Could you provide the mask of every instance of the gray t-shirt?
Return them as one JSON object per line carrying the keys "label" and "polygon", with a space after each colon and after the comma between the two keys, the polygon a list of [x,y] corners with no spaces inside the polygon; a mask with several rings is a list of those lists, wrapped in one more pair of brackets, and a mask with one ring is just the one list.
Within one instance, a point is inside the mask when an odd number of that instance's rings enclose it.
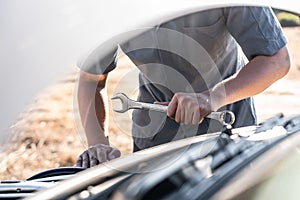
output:
{"label": "gray t-shirt", "polygon": [[[206,90],[232,75],[245,65],[243,54],[250,60],[259,55],[272,55],[286,45],[286,41],[279,24],[270,8],[248,7],[230,7],[221,9],[214,9],[190,14],[159,25],[151,29],[126,43],[121,45],[122,50],[136,63],[140,73],[139,101],[147,102],[162,101],[170,101],[176,92],[201,92]],[[133,123],[132,132],[137,149],[142,149],[174,140],[211,132],[221,131],[222,126],[218,121],[206,119],[199,126],[178,124],[174,120],[167,118],[165,114],[151,111],[135,110],[133,114]],[[226,106],[219,110],[232,110],[236,116],[236,120],[232,127],[238,127],[256,124],[256,116],[252,98],[248,98]],[[110,65],[102,74],[113,69],[115,65]]]}

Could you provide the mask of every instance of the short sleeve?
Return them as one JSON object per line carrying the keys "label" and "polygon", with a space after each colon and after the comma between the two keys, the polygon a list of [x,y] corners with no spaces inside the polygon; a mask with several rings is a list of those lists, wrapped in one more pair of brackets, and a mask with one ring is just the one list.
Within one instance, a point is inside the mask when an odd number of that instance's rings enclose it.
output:
{"label": "short sleeve", "polygon": [[281,27],[278,21],[271,8],[267,7],[231,7],[224,9],[225,22],[229,32],[235,39],[239,44],[245,54],[249,60],[253,58],[258,55],[273,55],[286,45],[287,41],[284,35]]}
{"label": "short sleeve", "polygon": [[77,65],[80,69],[81,70],[85,72],[98,75],[103,74],[105,74],[111,71],[116,68],[116,64],[117,46],[116,47],[111,49],[105,48],[105,45],[101,45],[95,49],[91,52],[84,56],[80,59],[77,61]]}

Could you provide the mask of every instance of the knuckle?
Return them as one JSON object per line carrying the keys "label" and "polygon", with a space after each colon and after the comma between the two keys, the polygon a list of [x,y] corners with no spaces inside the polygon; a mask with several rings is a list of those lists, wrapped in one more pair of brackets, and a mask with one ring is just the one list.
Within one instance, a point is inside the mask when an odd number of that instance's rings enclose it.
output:
{"label": "knuckle", "polygon": [[173,98],[177,98],[179,95],[179,93],[175,93],[173,97]]}
{"label": "knuckle", "polygon": [[88,154],[89,153],[85,152],[79,156],[83,158],[82,159],[86,158],[87,156],[88,158]]}
{"label": "knuckle", "polygon": [[173,97],[173,98],[178,99],[180,99],[182,95],[182,93],[178,92],[179,93],[175,93]]}

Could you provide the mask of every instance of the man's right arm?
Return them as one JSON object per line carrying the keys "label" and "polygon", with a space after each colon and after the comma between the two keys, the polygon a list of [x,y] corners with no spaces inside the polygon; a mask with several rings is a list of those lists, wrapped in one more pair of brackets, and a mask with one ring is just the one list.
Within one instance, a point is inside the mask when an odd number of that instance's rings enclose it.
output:
{"label": "man's right arm", "polygon": [[82,71],[80,74],[78,89],[78,103],[81,120],[83,126],[85,131],[88,143],[88,146],[92,146],[98,144],[104,144],[108,145],[110,143],[106,137],[105,130],[105,115],[106,111],[103,96],[103,92],[108,74],[102,75],[95,75],[87,73]]}
{"label": "man's right arm", "polygon": [[103,93],[105,86],[106,81],[108,74],[100,75],[93,75],[82,71],[80,74],[78,89],[78,103],[81,120],[87,139],[89,148],[86,150],[78,157],[76,165],[82,167],[92,167],[98,164],[102,163],[120,156],[120,151],[109,146],[109,141],[105,133],[105,119],[106,109],[105,102],[103,98]]}

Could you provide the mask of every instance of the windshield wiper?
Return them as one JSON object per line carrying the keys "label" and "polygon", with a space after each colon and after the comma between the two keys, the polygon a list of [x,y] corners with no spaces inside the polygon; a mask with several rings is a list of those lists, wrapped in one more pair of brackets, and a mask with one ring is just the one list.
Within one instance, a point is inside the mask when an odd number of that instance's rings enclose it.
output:
{"label": "windshield wiper", "polygon": [[269,130],[275,127],[276,126],[280,126],[284,127],[287,131],[289,133],[291,133],[300,129],[300,115],[293,116],[287,117],[283,117],[285,116],[281,113],[280,113],[275,116],[271,118],[260,124],[258,128],[256,129],[255,133],[257,133]]}

